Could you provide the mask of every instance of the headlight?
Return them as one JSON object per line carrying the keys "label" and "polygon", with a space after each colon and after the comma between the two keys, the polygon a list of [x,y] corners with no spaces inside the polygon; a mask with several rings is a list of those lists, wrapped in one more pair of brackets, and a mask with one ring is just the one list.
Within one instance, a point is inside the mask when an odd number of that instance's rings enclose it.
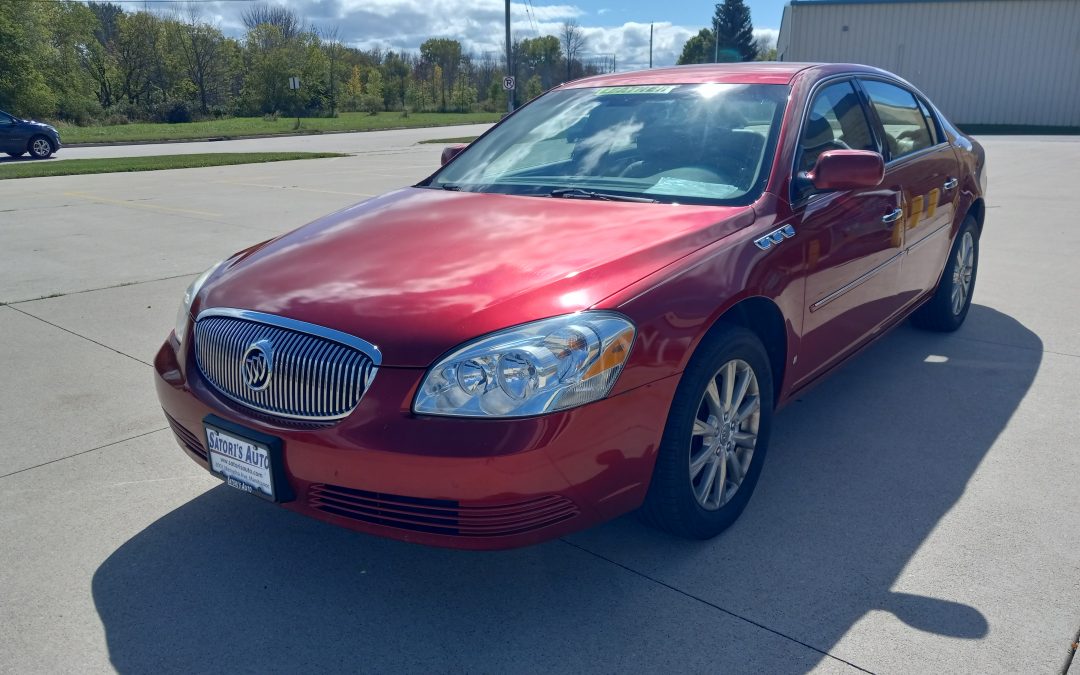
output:
{"label": "headlight", "polygon": [[574,407],[600,399],[607,395],[622,369],[635,336],[635,327],[625,316],[608,311],[586,311],[534,322],[498,332],[466,344],[439,362],[428,371],[416,395],[413,411],[420,414],[472,417],[516,417],[536,415]]}
{"label": "headlight", "polygon": [[204,272],[189,285],[185,292],[182,304],[178,309],[175,326],[175,334],[178,342],[182,343],[190,318],[190,310],[194,299],[205,282],[225,261],[223,260],[216,263]]}

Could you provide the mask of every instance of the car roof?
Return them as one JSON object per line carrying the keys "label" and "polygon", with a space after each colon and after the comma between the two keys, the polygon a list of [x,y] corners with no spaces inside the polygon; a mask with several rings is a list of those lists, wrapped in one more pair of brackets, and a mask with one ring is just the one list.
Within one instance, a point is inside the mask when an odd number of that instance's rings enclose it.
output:
{"label": "car roof", "polygon": [[811,69],[821,71],[821,75],[845,72],[883,73],[883,71],[864,65],[785,62],[747,62],[743,63],[713,63],[666,67],[593,76],[566,83],[561,88],[583,88],[607,86],[718,83],[729,84],[790,84],[797,74]]}

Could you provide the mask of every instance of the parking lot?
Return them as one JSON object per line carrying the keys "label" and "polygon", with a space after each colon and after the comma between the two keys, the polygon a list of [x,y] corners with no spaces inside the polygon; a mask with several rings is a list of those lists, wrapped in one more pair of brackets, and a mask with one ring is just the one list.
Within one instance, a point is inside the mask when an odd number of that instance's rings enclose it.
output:
{"label": "parking lot", "polygon": [[[544,545],[496,554],[437,550],[360,535],[300,517],[222,485],[180,452],[155,399],[150,366],[190,279],[224,255],[380,192],[415,182],[436,168],[441,147],[414,141],[466,134],[461,128],[319,137],[299,150],[333,140],[350,157],[203,169],[0,181],[0,441],[0,671],[17,673],[127,671],[620,672],[940,672],[1063,673],[1080,629],[1080,228],[1080,137],[988,137],[989,205],[974,303],[964,328],[952,335],[928,334],[904,325],[777,416],[765,471],[747,511],[729,531],[711,542],[687,542],[653,531],[630,517]],[[275,149],[294,138],[216,143],[210,151]],[[1068,675],[1080,675],[1078,656]]]}

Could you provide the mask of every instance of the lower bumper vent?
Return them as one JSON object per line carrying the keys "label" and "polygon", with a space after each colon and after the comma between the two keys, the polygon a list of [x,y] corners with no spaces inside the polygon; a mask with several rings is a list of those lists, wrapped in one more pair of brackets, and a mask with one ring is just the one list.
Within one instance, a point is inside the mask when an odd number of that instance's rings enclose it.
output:
{"label": "lower bumper vent", "polygon": [[205,461],[207,460],[207,453],[200,439],[189,431],[172,417],[165,413],[167,419],[174,434],[179,442],[185,447]]}
{"label": "lower bumper vent", "polygon": [[492,537],[516,535],[546,527],[574,517],[579,513],[577,507],[567,498],[555,494],[519,502],[499,504],[469,505],[455,501],[418,498],[371,492],[327,484],[313,484],[309,489],[308,502],[311,507],[323,512],[366,523],[425,533],[467,537]]}

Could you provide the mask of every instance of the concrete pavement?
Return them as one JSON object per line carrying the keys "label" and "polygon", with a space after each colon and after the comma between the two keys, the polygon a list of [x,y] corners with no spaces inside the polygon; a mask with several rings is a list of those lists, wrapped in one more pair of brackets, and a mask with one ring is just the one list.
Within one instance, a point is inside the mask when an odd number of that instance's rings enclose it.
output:
{"label": "concrete pavement", "polygon": [[[1071,216],[1079,209],[1080,139],[984,138],[990,157],[990,206],[975,300],[967,325],[954,335],[932,335],[903,326],[776,417],[770,453],[757,493],[739,523],[709,543],[676,540],[626,518],[543,546],[491,555],[434,550],[348,533],[283,511],[226,488],[182,456],[166,427],[151,386],[149,362],[171,325],[182,290],[196,273],[230,252],[372,195],[419,179],[437,166],[439,147],[395,139],[356,157],[233,167],[0,182],[0,302],[0,433],[0,660],[3,672],[294,670],[589,672],[1061,672],[1080,625],[1080,436],[1074,422],[1080,398],[1080,321],[1075,310],[1080,233]],[[434,138],[468,134],[445,127]]]}

